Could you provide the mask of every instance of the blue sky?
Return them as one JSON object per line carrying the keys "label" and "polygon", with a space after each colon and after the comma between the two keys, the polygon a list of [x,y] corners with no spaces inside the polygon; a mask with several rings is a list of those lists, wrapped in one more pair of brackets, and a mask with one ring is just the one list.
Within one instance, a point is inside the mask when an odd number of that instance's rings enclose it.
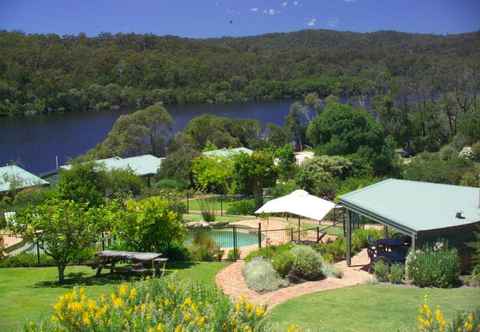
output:
{"label": "blue sky", "polygon": [[363,32],[382,30],[444,34],[480,30],[480,0],[29,0],[0,0],[0,29],[23,31],[29,33],[42,33],[73,34],[84,32],[88,35],[95,35],[101,32],[123,32],[152,33],[162,35],[168,34],[191,37],[242,36],[273,32],[286,32],[310,28],[344,30]]}

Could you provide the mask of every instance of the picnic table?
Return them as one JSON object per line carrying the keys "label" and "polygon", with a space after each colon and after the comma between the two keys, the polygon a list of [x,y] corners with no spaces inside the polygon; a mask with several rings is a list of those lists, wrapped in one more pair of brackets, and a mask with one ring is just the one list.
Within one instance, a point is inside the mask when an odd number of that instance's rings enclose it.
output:
{"label": "picnic table", "polygon": [[[96,256],[96,260],[92,267],[97,269],[96,274],[98,276],[100,275],[103,268],[110,268],[110,273],[119,272],[123,272],[144,273],[153,270],[154,276],[164,275],[167,260],[167,258],[162,258],[162,253],[144,252],[133,252],[125,251],[105,250],[97,253]],[[116,268],[115,264],[122,261],[131,263],[131,265],[124,267]]]}
{"label": "picnic table", "polygon": [[367,252],[370,259],[370,269],[376,262],[381,260],[390,265],[390,264],[399,263],[403,264],[406,258],[410,244],[407,240],[403,239],[380,239],[370,243],[367,249]]}

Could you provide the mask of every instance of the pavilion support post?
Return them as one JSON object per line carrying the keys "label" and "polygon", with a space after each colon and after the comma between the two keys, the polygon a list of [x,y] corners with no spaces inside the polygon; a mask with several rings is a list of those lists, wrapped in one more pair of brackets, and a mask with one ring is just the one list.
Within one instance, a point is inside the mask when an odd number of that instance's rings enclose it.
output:
{"label": "pavilion support post", "polygon": [[352,220],[354,215],[352,211],[348,211],[349,217],[347,222],[346,223],[346,256],[347,266],[351,266],[351,249],[352,229]]}
{"label": "pavilion support post", "polygon": [[299,243],[301,239],[300,222],[300,217],[298,217],[298,239]]}
{"label": "pavilion support post", "polygon": [[416,234],[412,234],[411,237],[412,242],[411,243],[411,250],[414,251],[416,250]]}

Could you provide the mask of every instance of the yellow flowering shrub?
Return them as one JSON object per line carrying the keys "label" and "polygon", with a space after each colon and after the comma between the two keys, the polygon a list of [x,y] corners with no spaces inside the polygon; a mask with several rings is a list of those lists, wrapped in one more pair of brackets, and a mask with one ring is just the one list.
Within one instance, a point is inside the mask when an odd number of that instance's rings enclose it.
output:
{"label": "yellow flowering shrub", "polygon": [[428,302],[428,297],[425,295],[424,303],[420,306],[417,318],[418,330],[420,332],[480,332],[480,309],[467,313],[464,312],[457,314],[456,318],[448,325],[444,315],[444,314],[438,306],[433,311]]}
{"label": "yellow flowering shrub", "polygon": [[50,319],[37,323],[31,323],[25,327],[26,331],[142,331],[148,332],[173,331],[177,332],[204,331],[246,332],[250,331],[263,332],[272,331],[272,327],[265,320],[266,308],[249,303],[243,299],[234,304],[224,295],[214,288],[188,282],[178,282],[174,277],[161,279],[152,279],[130,284],[125,283],[120,285],[110,294],[101,296],[97,298],[90,298],[83,288],[74,289],[61,296],[53,308],[53,313]]}

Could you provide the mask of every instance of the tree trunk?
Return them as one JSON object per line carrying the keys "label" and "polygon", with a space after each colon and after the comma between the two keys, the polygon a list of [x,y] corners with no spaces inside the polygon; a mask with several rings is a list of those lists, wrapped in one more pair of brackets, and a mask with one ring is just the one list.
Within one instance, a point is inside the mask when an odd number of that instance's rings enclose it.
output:
{"label": "tree trunk", "polygon": [[58,282],[63,285],[65,278],[64,274],[66,266],[64,265],[59,265],[57,266],[58,270]]}

